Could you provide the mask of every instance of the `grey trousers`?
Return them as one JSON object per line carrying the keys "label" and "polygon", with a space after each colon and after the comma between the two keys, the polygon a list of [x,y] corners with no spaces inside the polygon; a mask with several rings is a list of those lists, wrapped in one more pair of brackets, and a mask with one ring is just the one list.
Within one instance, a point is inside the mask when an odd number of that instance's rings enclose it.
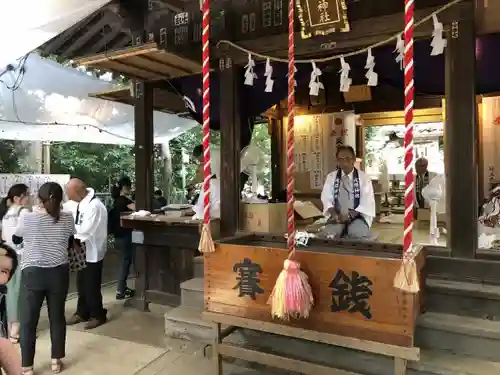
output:
{"label": "grey trousers", "polygon": [[[340,238],[341,236],[345,238],[354,239],[371,239],[373,236],[368,226],[365,221],[361,219],[353,220],[350,224],[327,224],[324,229],[322,234],[329,237]],[[345,230],[346,234],[342,236]]]}
{"label": "grey trousers", "polygon": [[28,267],[22,270],[20,297],[20,342],[23,367],[32,367],[34,362],[36,339],[36,332],[42,306],[45,299],[47,300],[48,315],[50,324],[51,354],[51,359],[61,359],[65,357],[66,332],[65,307],[66,300],[69,284],[69,268],[67,263],[59,266],[50,268],[32,267]]}

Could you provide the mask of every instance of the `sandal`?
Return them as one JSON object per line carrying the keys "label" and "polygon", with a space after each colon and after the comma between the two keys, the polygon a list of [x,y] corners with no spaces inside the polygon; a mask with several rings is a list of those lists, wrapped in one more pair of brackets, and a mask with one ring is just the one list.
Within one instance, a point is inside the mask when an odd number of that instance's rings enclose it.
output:
{"label": "sandal", "polygon": [[[55,374],[57,374],[61,372],[63,368],[63,364],[61,360],[59,359],[52,359],[51,366],[52,372]],[[32,375],[31,373],[30,375]]]}
{"label": "sandal", "polygon": [[22,371],[22,375],[34,375],[34,371],[33,367],[23,367],[21,373]]}
{"label": "sandal", "polygon": [[9,338],[10,342],[15,345],[19,343],[20,338],[19,335],[10,335]]}

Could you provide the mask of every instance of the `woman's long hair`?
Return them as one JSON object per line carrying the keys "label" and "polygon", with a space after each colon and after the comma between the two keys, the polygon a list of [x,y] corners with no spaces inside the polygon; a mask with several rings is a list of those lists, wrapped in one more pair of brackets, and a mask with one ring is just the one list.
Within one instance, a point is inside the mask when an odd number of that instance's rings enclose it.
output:
{"label": "woman's long hair", "polygon": [[63,198],[63,192],[62,188],[58,183],[54,182],[47,182],[41,186],[38,192],[38,197],[44,208],[48,214],[54,218],[54,222],[57,222],[59,220],[61,211],[61,205]]}
{"label": "woman's long hair", "polygon": [[111,191],[111,196],[114,200],[118,198],[121,194],[123,188],[126,187],[130,189],[132,185],[130,178],[126,176],[125,176],[121,178],[120,179],[116,184],[112,186]]}
{"label": "woman's long hair", "polygon": [[24,184],[20,183],[21,184],[16,184],[11,186],[8,192],[6,197],[1,200],[0,205],[0,220],[3,219],[9,208],[13,203],[15,197],[22,197],[27,195],[28,191],[28,186]]}

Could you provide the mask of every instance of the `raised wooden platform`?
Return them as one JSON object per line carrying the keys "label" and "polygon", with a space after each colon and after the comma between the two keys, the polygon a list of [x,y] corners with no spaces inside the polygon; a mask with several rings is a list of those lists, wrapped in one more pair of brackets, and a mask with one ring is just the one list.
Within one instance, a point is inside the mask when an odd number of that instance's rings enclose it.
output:
{"label": "raised wooden platform", "polygon": [[156,43],[152,42],[143,45],[135,46],[81,58],[74,61],[75,65],[81,65],[113,72],[119,73],[131,78],[144,81],[153,80],[162,80],[168,78],[184,76],[194,74],[201,72],[201,63],[192,60],[176,54],[168,52],[158,47]]}
{"label": "raised wooden platform", "polygon": [[[169,113],[187,112],[184,101],[181,95],[165,90],[166,89],[155,88],[154,91],[153,106],[154,110]],[[126,88],[124,89],[119,89],[103,92],[89,94],[90,97],[102,99],[134,106],[136,100],[131,90]]]}

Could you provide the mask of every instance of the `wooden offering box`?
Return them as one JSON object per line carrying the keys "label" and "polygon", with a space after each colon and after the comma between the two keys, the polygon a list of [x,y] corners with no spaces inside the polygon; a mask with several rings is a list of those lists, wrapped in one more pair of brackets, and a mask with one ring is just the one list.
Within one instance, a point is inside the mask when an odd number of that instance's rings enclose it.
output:
{"label": "wooden offering box", "polygon": [[[205,253],[205,311],[226,314],[254,320],[284,324],[310,330],[411,348],[413,343],[416,319],[420,312],[421,295],[405,293],[393,287],[393,280],[401,265],[402,246],[373,243],[311,240],[308,246],[297,251],[297,258],[308,276],[314,294],[315,304],[309,318],[284,322],[272,319],[268,299],[288,254],[285,241],[271,236],[243,235],[217,242],[215,253]],[[424,248],[418,256],[417,262],[421,285],[425,283],[425,276],[422,270],[425,260]]]}

